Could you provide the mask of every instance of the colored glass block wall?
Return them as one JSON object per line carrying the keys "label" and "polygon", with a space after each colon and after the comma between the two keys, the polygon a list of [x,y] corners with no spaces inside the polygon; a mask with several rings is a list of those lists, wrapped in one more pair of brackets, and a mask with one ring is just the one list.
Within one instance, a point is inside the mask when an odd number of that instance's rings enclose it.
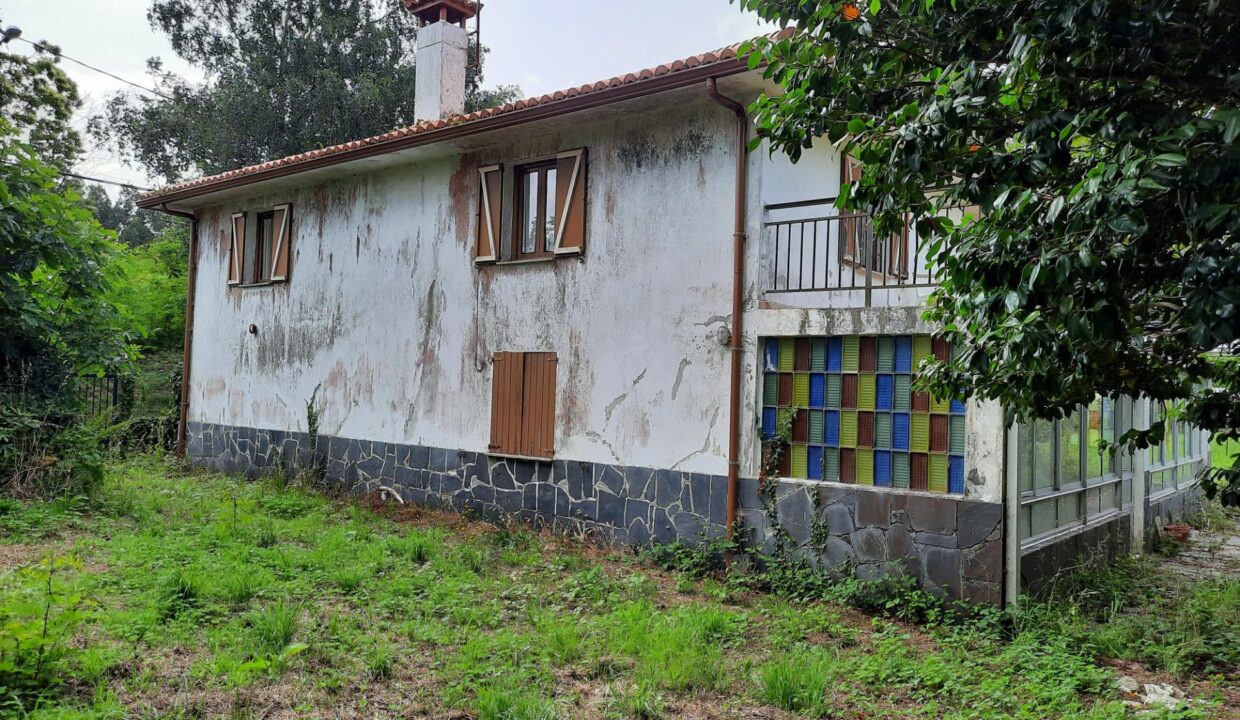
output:
{"label": "colored glass block wall", "polygon": [[784,337],[763,339],[762,410],[762,436],[769,439],[786,427],[790,432],[791,445],[781,456],[780,476],[953,493],[964,493],[965,403],[958,401],[943,401],[912,390],[912,380],[922,359],[931,355],[947,360],[951,353],[946,341],[926,335],[884,336]]}

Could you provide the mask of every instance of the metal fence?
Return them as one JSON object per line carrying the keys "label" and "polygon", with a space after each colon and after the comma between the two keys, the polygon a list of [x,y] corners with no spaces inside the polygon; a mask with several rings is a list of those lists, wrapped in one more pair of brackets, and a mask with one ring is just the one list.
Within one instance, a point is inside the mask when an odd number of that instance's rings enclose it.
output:
{"label": "metal fence", "polygon": [[113,375],[106,375],[101,377],[90,376],[79,378],[77,382],[76,395],[80,411],[85,418],[92,419],[116,415],[122,400],[121,389],[121,377]]}

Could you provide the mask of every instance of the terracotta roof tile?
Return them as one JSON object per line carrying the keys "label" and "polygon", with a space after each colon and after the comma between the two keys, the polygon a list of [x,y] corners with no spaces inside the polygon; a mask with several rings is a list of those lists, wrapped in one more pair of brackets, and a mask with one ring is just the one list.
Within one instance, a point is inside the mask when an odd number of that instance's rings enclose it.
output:
{"label": "terracotta roof tile", "polygon": [[296,165],[302,162],[404,138],[456,124],[472,122],[612,88],[628,85],[706,65],[734,60],[738,53],[739,43],[723,49],[699,54],[638,71],[531,98],[526,98],[499,106],[454,116],[442,120],[426,121],[395,129],[383,134],[315,150],[168,186],[142,195],[141,200],[153,200],[168,195],[278,168]]}

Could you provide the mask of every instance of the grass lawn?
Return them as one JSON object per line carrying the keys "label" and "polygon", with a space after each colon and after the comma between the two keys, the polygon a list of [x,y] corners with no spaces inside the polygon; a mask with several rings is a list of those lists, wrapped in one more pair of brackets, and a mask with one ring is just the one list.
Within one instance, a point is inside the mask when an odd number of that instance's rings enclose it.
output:
{"label": "grass lawn", "polygon": [[[1114,687],[1114,663],[1100,659],[1078,614],[1025,617],[1003,640],[981,626],[921,629],[821,601],[799,602],[753,591],[741,580],[671,573],[632,553],[594,549],[583,542],[408,508],[329,500],[295,488],[202,473],[183,474],[151,459],[115,465],[98,497],[40,505],[0,501],[0,599],[6,625],[0,636],[0,675],[5,713],[30,718],[170,718],[413,717],[512,720],[595,718],[1088,718],[1092,720],[1135,717]],[[1198,668],[1179,680],[1148,665],[1127,663],[1122,671],[1146,681],[1173,680],[1200,702],[1192,710],[1141,717],[1235,717],[1237,695],[1226,670]],[[1240,607],[1239,581],[1220,622],[1225,632]],[[1112,638],[1117,655],[1139,645]]]}

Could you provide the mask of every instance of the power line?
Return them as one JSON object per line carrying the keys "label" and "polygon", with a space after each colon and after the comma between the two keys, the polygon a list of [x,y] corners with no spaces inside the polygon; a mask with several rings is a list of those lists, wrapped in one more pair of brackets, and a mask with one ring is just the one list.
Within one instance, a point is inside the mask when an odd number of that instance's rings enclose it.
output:
{"label": "power line", "polygon": [[141,191],[148,191],[152,188],[139,186],[119,181],[99,178],[63,171],[59,171],[59,175],[92,182],[108,184],[130,189]]}
{"label": "power line", "polygon": [[66,55],[61,52],[56,48],[38,43],[19,37],[18,39],[29,44],[37,50],[47,52],[59,58],[65,59],[89,69],[166,100],[173,100],[170,97],[150,88],[138,84],[112,73],[89,64]]}

